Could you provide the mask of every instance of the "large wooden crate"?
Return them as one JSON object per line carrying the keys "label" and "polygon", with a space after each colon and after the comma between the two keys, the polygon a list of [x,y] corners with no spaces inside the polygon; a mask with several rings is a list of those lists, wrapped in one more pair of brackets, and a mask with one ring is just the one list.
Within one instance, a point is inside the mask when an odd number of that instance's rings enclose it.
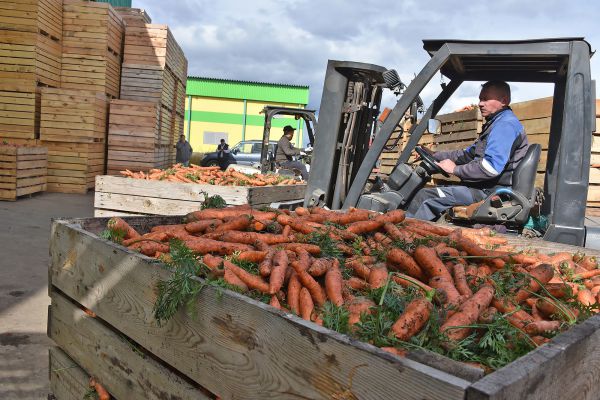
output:
{"label": "large wooden crate", "polygon": [[60,41],[62,37],[62,0],[3,0],[0,4],[0,29],[24,32],[42,33]]}
{"label": "large wooden crate", "polygon": [[273,202],[304,199],[306,184],[256,187],[232,186],[221,186],[202,184],[147,180],[110,176],[97,176],[96,181],[95,206],[95,216],[134,215],[182,215],[200,209],[205,197],[203,193],[210,195],[220,195],[230,205],[249,204],[256,207],[267,206]]}
{"label": "large wooden crate", "polygon": [[115,98],[119,97],[120,87],[120,71],[122,60],[124,25],[122,18],[108,3],[100,3],[75,0],[63,0],[63,27],[64,33],[62,55],[61,88],[76,89],[83,88],[108,94]]}
{"label": "large wooden crate", "polygon": [[42,88],[41,109],[40,138],[45,141],[52,141],[86,143],[100,143],[106,141],[107,129],[108,103],[106,95],[102,92],[83,90]]}
{"label": "large wooden crate", "polygon": [[[77,374],[96,376],[116,398],[139,399],[180,398],[205,398],[205,390],[222,398],[257,399],[303,398],[318,399],[436,399],[489,400],[566,398],[574,400],[595,399],[600,391],[600,369],[596,368],[600,355],[600,316],[596,316],[574,327],[505,367],[484,377],[464,365],[431,353],[408,354],[405,358],[397,357],[368,344],[357,341],[239,294],[210,286],[203,287],[195,302],[196,316],[189,316],[182,311],[160,327],[153,318],[153,305],[156,300],[156,284],[171,274],[162,263],[96,236],[106,227],[107,218],[54,220],[51,234],[49,283],[52,302],[49,311],[48,334],[72,360]],[[147,232],[154,225],[181,223],[181,217],[130,217],[126,220],[140,232]],[[517,243],[538,248],[541,252],[576,251],[582,249],[548,242],[521,240]],[[51,388],[57,385],[55,373],[51,378]],[[171,380],[173,376],[184,377],[183,382]],[[94,318],[82,310],[92,310]],[[586,250],[588,254],[596,255],[600,253]]]}
{"label": "large wooden crate", "polygon": [[14,201],[21,196],[38,192],[45,191],[47,187],[47,149],[43,147],[11,146],[0,145],[0,200],[9,200]]}
{"label": "large wooden crate", "polygon": [[153,168],[165,168],[172,165],[165,156],[165,151],[170,143],[170,131],[165,132],[161,129],[163,120],[170,115],[155,102],[140,102],[124,100],[112,100],[110,106],[108,140],[107,174],[113,175],[124,169],[148,171]]}
{"label": "large wooden crate", "polygon": [[122,18],[126,26],[142,26],[145,24],[151,24],[152,21],[148,13],[144,9],[125,7],[115,7],[115,9],[119,14]]}
{"label": "large wooden crate", "polygon": [[10,140],[14,139],[33,140],[39,137],[41,98],[41,93],[39,89],[35,89],[31,92],[22,92],[0,91],[0,138]]}
{"label": "large wooden crate", "polygon": [[51,192],[74,193],[86,193],[88,189],[94,188],[95,182],[95,176],[104,174],[105,168],[105,143],[79,143],[48,141],[42,141],[43,145],[48,148],[48,183],[47,190]]}

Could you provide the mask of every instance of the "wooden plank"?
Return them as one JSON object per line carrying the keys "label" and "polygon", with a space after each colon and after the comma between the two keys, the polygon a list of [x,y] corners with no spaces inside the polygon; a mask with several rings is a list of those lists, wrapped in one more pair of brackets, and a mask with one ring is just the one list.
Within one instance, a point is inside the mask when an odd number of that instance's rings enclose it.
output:
{"label": "wooden plank", "polygon": [[49,371],[50,391],[56,400],[65,400],[84,399],[89,390],[89,383],[90,375],[75,363],[70,357],[57,347],[51,346],[49,349]]}
{"label": "wooden plank", "polygon": [[511,104],[511,108],[517,117],[522,123],[527,120],[548,117],[552,116],[552,111],[553,97],[548,97],[544,98],[538,99],[517,103]]}
{"label": "wooden plank", "polygon": [[126,399],[161,400],[166,398],[187,399],[209,399],[204,392],[148,356],[134,344],[127,341],[122,335],[105,325],[98,319],[88,316],[85,312],[59,293],[53,292],[51,296],[51,305],[49,309],[48,336],[64,350],[79,366],[98,379],[115,398]]}
{"label": "wooden plank", "polygon": [[134,212],[142,211],[147,214],[164,215],[183,215],[200,209],[202,203],[198,202],[150,197],[138,196],[130,194],[123,194],[107,193],[96,191],[95,194],[94,207],[98,208]]}
{"label": "wooden plank", "polygon": [[[194,320],[181,312],[159,328],[152,317],[152,308],[155,298],[154,288],[159,279],[165,279],[169,274],[162,264],[97,237],[76,227],[84,221],[55,221],[52,228],[50,281],[52,285],[96,314],[146,349],[215,394],[227,398],[271,398],[280,397],[322,399],[339,398],[342,394],[361,399],[380,399],[392,396],[405,399],[463,399],[468,382],[410,360],[398,358],[370,345],[353,341],[346,337],[233,292],[206,287],[198,294],[197,307],[201,311]],[[98,219],[96,227],[87,229],[103,229],[107,219]]]}
{"label": "wooden plank", "polygon": [[467,400],[509,400],[518,399],[541,400],[559,397],[565,399],[597,399],[600,374],[600,316],[595,316],[571,328],[566,332],[555,337],[549,342],[510,364],[510,367],[503,368],[485,377],[473,385],[467,392]]}

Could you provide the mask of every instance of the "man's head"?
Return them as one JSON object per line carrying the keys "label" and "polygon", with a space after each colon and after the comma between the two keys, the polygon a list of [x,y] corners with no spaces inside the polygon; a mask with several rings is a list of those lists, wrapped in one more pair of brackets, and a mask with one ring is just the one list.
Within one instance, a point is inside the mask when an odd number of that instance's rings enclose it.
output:
{"label": "man's head", "polygon": [[220,142],[222,144],[226,143],[225,142],[225,139],[221,139]]}
{"label": "man's head", "polygon": [[510,86],[505,81],[487,81],[482,87],[479,97],[479,106],[482,116],[487,118],[488,116],[497,112],[510,104],[511,98]]}
{"label": "man's head", "polygon": [[185,141],[185,135],[181,134],[183,135],[180,135],[179,139],[181,142]]}
{"label": "man's head", "polygon": [[289,138],[293,137],[295,129],[291,126],[290,125],[286,125],[283,129],[284,135],[289,137]]}

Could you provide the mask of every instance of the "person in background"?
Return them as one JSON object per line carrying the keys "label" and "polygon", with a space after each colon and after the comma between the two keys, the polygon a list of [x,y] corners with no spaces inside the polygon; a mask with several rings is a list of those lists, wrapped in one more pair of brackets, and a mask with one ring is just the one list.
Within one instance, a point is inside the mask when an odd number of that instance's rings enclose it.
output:
{"label": "person in background", "polygon": [[288,125],[283,128],[284,133],[278,142],[277,147],[275,160],[275,164],[283,168],[288,168],[294,170],[299,170],[303,180],[308,180],[308,171],[305,164],[298,160],[294,160],[294,156],[306,155],[305,150],[295,148],[291,142],[293,138],[295,129]]}
{"label": "person in background", "polygon": [[220,143],[217,147],[217,156],[219,161],[220,169],[225,170],[229,164],[229,156],[230,152],[229,150],[229,146],[226,142],[225,139],[220,139]]}
{"label": "person in background", "polygon": [[185,135],[181,134],[179,140],[176,145],[176,163],[180,163],[185,166],[189,166],[189,163],[193,150],[189,142],[186,140]]}
{"label": "person in background", "polygon": [[449,208],[459,205],[468,205],[483,200],[497,187],[510,187],[512,183],[512,174],[525,155],[529,145],[524,128],[509,106],[511,99],[510,85],[503,81],[490,81],[482,85],[478,107],[486,121],[479,137],[471,146],[463,150],[439,151],[432,154],[442,170],[461,179],[461,185],[424,188],[416,193],[406,211],[408,217],[426,220],[435,220]]}

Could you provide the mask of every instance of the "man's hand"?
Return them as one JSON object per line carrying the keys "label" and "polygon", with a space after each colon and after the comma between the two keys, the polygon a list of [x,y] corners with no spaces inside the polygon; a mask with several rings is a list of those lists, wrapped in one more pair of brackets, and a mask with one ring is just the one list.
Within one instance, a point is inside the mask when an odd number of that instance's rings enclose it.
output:
{"label": "man's hand", "polygon": [[437,163],[440,168],[446,172],[450,174],[454,174],[454,170],[456,166],[456,164],[448,158]]}
{"label": "man's hand", "polygon": [[313,147],[310,145],[303,150],[307,153],[308,153],[313,151]]}
{"label": "man's hand", "polygon": [[302,150],[299,154],[302,156],[306,156],[307,154],[304,152]]}

